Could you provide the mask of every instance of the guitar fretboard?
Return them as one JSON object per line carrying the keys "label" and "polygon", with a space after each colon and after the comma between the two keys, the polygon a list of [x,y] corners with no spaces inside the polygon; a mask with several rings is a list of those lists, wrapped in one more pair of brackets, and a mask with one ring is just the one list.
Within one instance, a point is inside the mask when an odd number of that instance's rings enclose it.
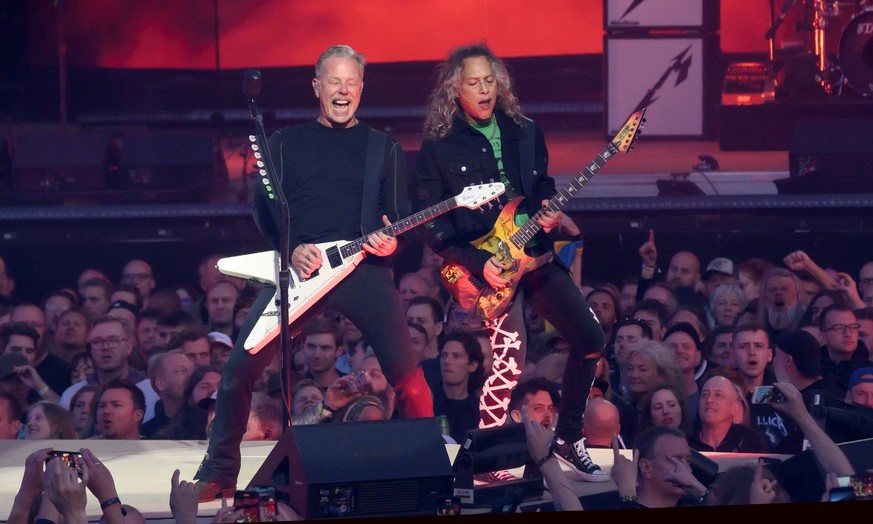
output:
{"label": "guitar fretboard", "polygon": [[[563,187],[557,193],[549,202],[547,208],[551,211],[558,211],[566,205],[572,197],[586,185],[589,181],[608,161],[611,157],[619,152],[613,143],[609,143],[601,150],[599,154]],[[537,220],[544,212],[539,210],[509,238],[516,248],[520,249],[530,241],[542,228]]]}
{"label": "guitar fretboard", "polygon": [[[457,207],[456,196],[446,200],[398,221],[377,231],[392,236],[398,235],[416,227],[423,223],[428,221]],[[348,258],[362,251],[364,244],[369,236],[367,235],[344,245],[339,248],[343,258]]]}

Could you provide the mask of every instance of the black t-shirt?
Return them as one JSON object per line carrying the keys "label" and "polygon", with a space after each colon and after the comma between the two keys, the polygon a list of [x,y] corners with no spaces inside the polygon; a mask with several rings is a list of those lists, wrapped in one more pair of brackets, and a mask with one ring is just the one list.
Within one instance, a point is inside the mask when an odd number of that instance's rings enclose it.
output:
{"label": "black t-shirt", "polygon": [[34,368],[40,376],[54,392],[60,395],[71,385],[69,365],[65,360],[49,352],[45,359]]}
{"label": "black t-shirt", "polygon": [[346,129],[329,128],[315,121],[301,124],[301,129],[293,135],[293,140],[281,138],[289,131],[281,129],[271,141],[281,140],[277,170],[281,172],[283,177],[282,184],[289,207],[292,245],[307,242],[315,243],[340,240],[353,240],[362,236],[360,229],[363,186],[363,168],[366,156],[369,127],[360,124]]}
{"label": "black t-shirt", "polygon": [[692,433],[688,435],[688,441],[691,448],[701,452],[731,452],[754,453],[770,453],[770,448],[766,438],[760,431],[755,428],[738,424],[733,424],[726,435],[723,441],[714,449],[700,440],[696,430]]}
{"label": "black t-shirt", "polygon": [[[277,250],[280,246],[281,212],[275,187],[281,187],[288,203],[290,228],[289,245],[291,254],[300,243],[322,243],[358,239],[383,227],[382,215],[395,222],[409,215],[405,167],[402,149],[397,141],[361,123],[346,129],[329,128],[315,121],[280,129],[269,138],[269,149],[275,172],[256,179],[256,193],[253,203],[253,214],[256,224],[270,247]],[[388,257],[366,257],[365,264],[391,265]]]}

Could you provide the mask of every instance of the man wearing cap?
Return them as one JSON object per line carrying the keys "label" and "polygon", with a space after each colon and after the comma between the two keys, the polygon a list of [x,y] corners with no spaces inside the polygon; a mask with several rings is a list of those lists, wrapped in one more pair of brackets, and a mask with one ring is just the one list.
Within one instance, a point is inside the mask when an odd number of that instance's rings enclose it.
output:
{"label": "man wearing cap", "polygon": [[29,391],[27,395],[27,403],[31,404],[43,399],[55,402],[60,398],[50,387],[35,368],[38,352],[39,333],[27,323],[17,321],[4,324],[0,330],[0,354],[17,353],[25,358],[24,363],[13,367],[16,376]]}
{"label": "man wearing cap", "polygon": [[679,322],[670,327],[667,331],[664,338],[664,345],[676,354],[684,385],[684,391],[686,398],[686,405],[689,413],[697,413],[700,396],[700,385],[695,379],[695,369],[703,360],[700,341],[696,329],[688,322]]}
{"label": "man wearing cap", "polygon": [[206,335],[209,340],[210,358],[211,364],[222,369],[229,358],[233,347],[233,342],[230,336],[221,332],[210,332]]}
{"label": "man wearing cap", "polygon": [[[830,399],[821,401],[827,404],[832,404],[840,398],[841,390],[832,380],[823,377],[820,355],[821,355],[819,343],[815,336],[803,330],[796,330],[784,334],[777,338],[774,344],[772,366],[777,381],[790,383],[796,387],[801,394],[808,409],[812,406],[816,395],[824,395]],[[804,435],[796,425],[792,423],[787,437],[776,451],[783,453],[800,453],[804,448]]]}
{"label": "man wearing cap", "polygon": [[784,334],[777,338],[774,344],[773,361],[773,370],[778,382],[791,382],[801,393],[807,406],[811,406],[814,393],[819,392],[824,392],[836,398],[841,398],[843,394],[842,390],[832,379],[824,377],[821,362],[821,349],[817,338],[805,330],[796,330]]}
{"label": "man wearing cap", "polygon": [[712,292],[718,285],[735,283],[737,279],[734,262],[729,259],[722,257],[716,257],[707,266],[703,277],[705,298],[709,298]]}
{"label": "man wearing cap", "polygon": [[846,393],[846,400],[854,404],[863,406],[873,408],[873,367],[864,367],[855,370],[850,377],[849,388]]}
{"label": "man wearing cap", "polygon": [[22,303],[14,307],[9,318],[9,322],[25,322],[35,329],[39,336],[36,348],[36,356],[31,364],[36,371],[55,393],[61,394],[70,384],[70,368],[66,361],[60,357],[49,352],[45,339],[46,329],[46,322],[45,313],[38,305],[27,303]]}
{"label": "man wearing cap", "polygon": [[[139,310],[136,306],[124,300],[115,300],[110,306],[105,316],[117,318],[127,323],[132,329],[136,328]],[[133,348],[131,355],[130,362],[131,366],[144,371],[146,370],[148,357],[138,349],[138,341],[134,335],[131,340],[131,344]]]}

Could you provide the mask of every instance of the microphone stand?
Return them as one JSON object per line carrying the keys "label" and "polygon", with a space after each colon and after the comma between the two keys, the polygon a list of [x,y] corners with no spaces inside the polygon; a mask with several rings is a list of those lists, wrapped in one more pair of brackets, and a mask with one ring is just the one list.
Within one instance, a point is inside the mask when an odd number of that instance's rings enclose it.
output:
{"label": "microphone stand", "polygon": [[[289,302],[289,286],[293,284],[290,278],[290,255],[289,251],[290,217],[288,205],[282,190],[280,178],[274,168],[268,145],[263,116],[255,100],[259,87],[260,73],[252,70],[247,70],[243,86],[243,90],[248,99],[248,103],[251,116],[255,123],[255,133],[261,156],[268,179],[273,188],[276,198],[276,204],[280,212],[279,229],[280,238],[279,243],[279,261],[277,270],[279,291],[279,322],[280,330],[279,337],[280,351],[284,376],[282,381],[285,399],[284,413],[286,418],[285,423],[286,427],[291,427],[291,364],[288,360],[288,354],[286,350],[289,346],[288,326],[289,320],[288,306]],[[257,86],[252,88],[251,83]]]}
{"label": "microphone stand", "polygon": [[778,16],[775,15],[775,0],[770,0],[770,7],[772,25],[765,34],[764,38],[769,41],[770,53],[770,60],[772,64],[775,60],[775,34],[784,20],[795,4],[796,0],[785,0],[782,5]]}

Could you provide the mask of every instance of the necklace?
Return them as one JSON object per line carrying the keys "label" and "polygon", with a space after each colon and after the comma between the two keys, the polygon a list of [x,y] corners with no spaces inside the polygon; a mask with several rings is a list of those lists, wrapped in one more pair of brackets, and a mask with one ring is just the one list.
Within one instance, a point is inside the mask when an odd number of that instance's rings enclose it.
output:
{"label": "necklace", "polygon": [[490,141],[494,139],[496,135],[498,127],[496,123],[496,119],[493,113],[490,120],[490,121],[488,125],[491,126],[491,130],[490,135],[488,138],[489,142]]}

